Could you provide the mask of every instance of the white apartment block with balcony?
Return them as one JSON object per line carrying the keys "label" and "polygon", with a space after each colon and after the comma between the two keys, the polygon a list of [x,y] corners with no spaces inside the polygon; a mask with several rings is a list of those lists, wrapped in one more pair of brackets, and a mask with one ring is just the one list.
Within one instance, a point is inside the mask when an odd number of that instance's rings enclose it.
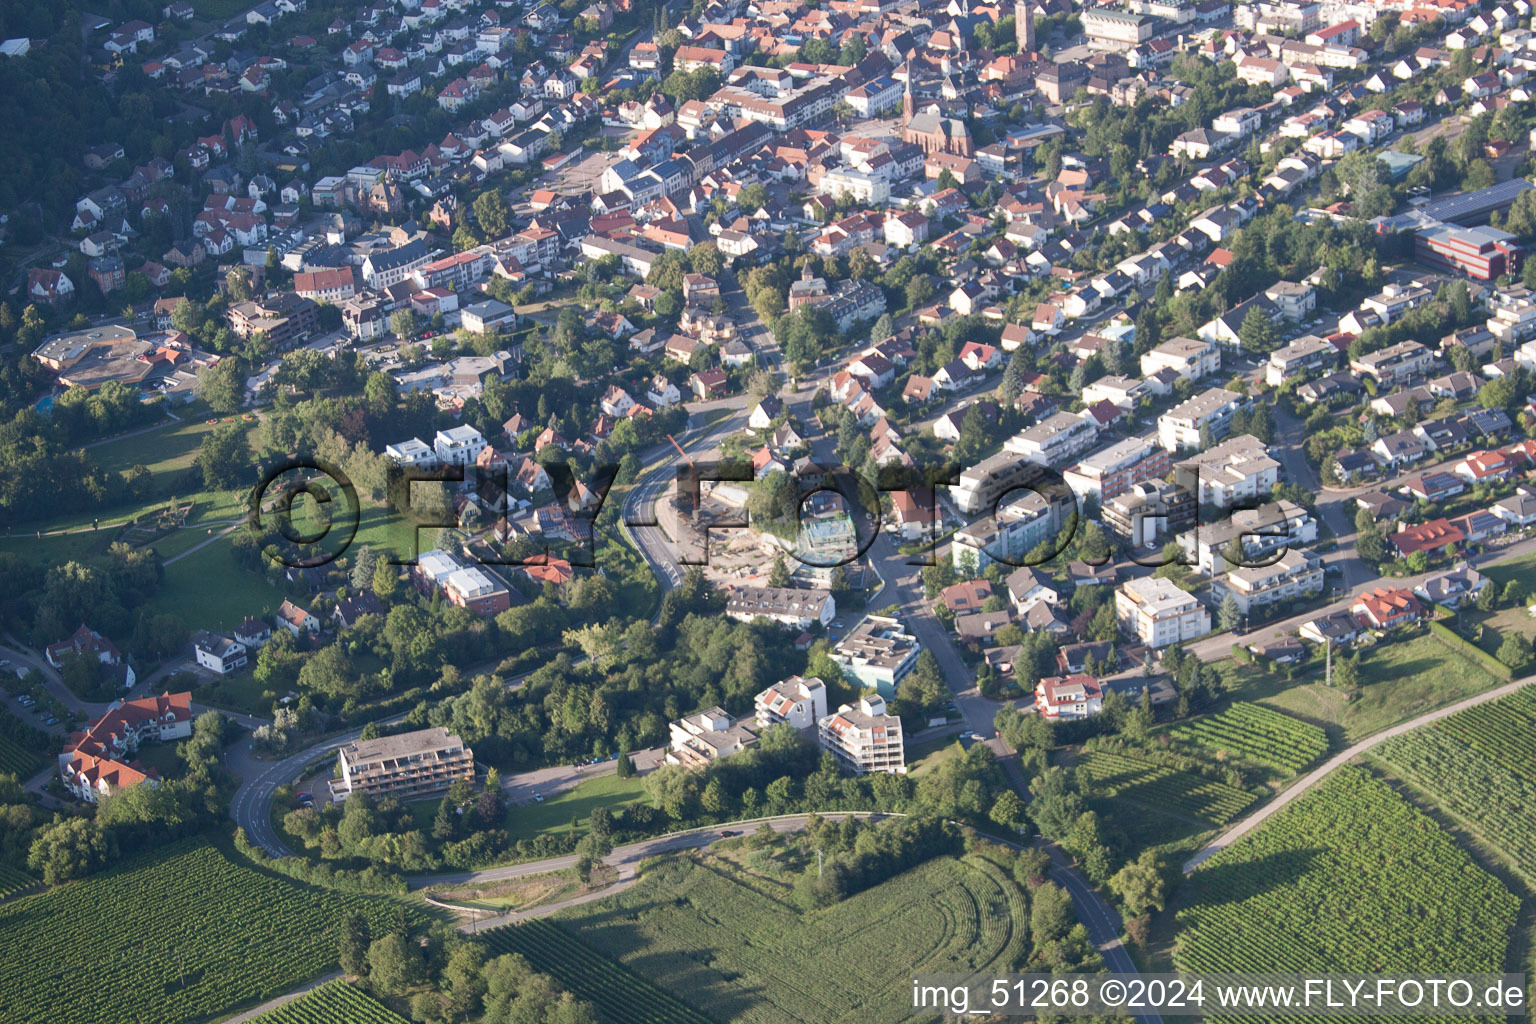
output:
{"label": "white apartment block with balcony", "polygon": [[1231,595],[1239,611],[1245,615],[1262,606],[1321,591],[1324,587],[1324,572],[1318,555],[1288,549],[1276,562],[1264,566],[1235,568],[1212,582],[1212,597],[1219,604]]}
{"label": "white apartment block with balcony", "polygon": [[745,724],[740,724],[722,709],[716,706],[670,723],[670,744],[664,763],[692,769],[701,769],[722,758],[744,751],[757,743],[758,738],[754,730]]}
{"label": "white apartment block with balcony", "polygon": [[1218,521],[1205,524],[1179,534],[1178,541],[1193,566],[1209,576],[1219,575],[1235,567],[1228,564],[1225,558],[1234,541],[1242,544],[1245,561],[1252,563],[1266,561],[1277,552],[1315,543],[1318,538],[1318,521],[1305,507],[1287,500],[1265,502],[1258,508],[1238,509]]}
{"label": "white apartment block with balcony", "polygon": [[1280,463],[1268,454],[1268,446],[1252,435],[1244,434],[1229,438],[1206,451],[1180,461],[1175,468],[1175,481],[1193,494],[1200,506],[1214,505],[1225,508],[1240,502],[1248,502],[1271,494],[1279,481]]}
{"label": "white apartment block with balcony", "polygon": [[1183,337],[1176,337],[1154,347],[1140,357],[1140,368],[1144,377],[1149,377],[1164,369],[1171,369],[1182,378],[1192,381],[1218,372],[1222,366],[1219,345],[1213,341]]}
{"label": "white apartment block with balcony", "polygon": [[1033,426],[1025,429],[1005,442],[1004,451],[1021,456],[1028,461],[1043,466],[1057,466],[1090,449],[1097,440],[1098,429],[1090,416],[1060,411]]}
{"label": "white apartment block with balcony", "polygon": [[758,694],[754,700],[757,729],[762,730],[782,722],[801,730],[815,727],[819,721],[827,716],[827,688],[820,678],[807,679],[796,675],[777,683]]}
{"label": "white apartment block with balcony", "polygon": [[333,802],[342,802],[354,791],[375,797],[390,793],[406,799],[447,788],[455,780],[474,781],[475,771],[473,751],[456,735],[438,727],[370,740],[357,740],[342,747],[338,753],[340,777],[329,782]]}
{"label": "white apartment block with balcony", "polygon": [[1265,370],[1266,383],[1272,387],[1279,387],[1287,380],[1336,364],[1339,356],[1339,351],[1332,343],[1314,335],[1306,335],[1270,353]]}
{"label": "white apartment block with balcony", "polygon": [[1156,649],[1197,638],[1211,632],[1211,621],[1208,611],[1194,596],[1181,589],[1168,579],[1156,577],[1144,577],[1128,581],[1116,591],[1116,613],[1122,628],[1150,647]]}
{"label": "white apartment block with balcony", "polygon": [[1160,416],[1157,421],[1160,444],[1171,452],[1200,448],[1202,431],[1208,430],[1211,437],[1219,441],[1229,430],[1233,413],[1247,404],[1247,397],[1218,386],[1194,396]]}
{"label": "white apartment block with balcony", "polygon": [[831,657],[843,667],[845,675],[862,687],[875,689],[884,696],[894,697],[897,684],[910,672],[922,647],[916,637],[908,632],[901,619],[882,615],[868,615],[832,648]]}
{"label": "white apartment block with balcony", "polygon": [[473,426],[462,425],[445,430],[440,430],[435,437],[434,447],[438,460],[444,465],[456,465],[462,467],[473,466],[481,452],[485,449],[487,441]]}
{"label": "white apartment block with balcony", "polygon": [[832,754],[840,765],[856,774],[867,774],[877,772],[905,774],[904,739],[899,717],[888,714],[885,700],[877,695],[860,698],[856,705],[843,705],[835,712],[819,720],[818,735],[822,750]]}
{"label": "white apartment block with balcony", "polygon": [[1040,493],[1020,491],[1015,500],[1011,500],[999,508],[996,515],[983,517],[957,530],[951,540],[951,561],[957,570],[971,567],[966,563],[973,559],[976,573],[982,572],[993,563],[1016,564],[1017,560],[1061,529],[1063,505],[1050,503]]}
{"label": "white apartment block with balcony", "polygon": [[1063,478],[1080,501],[1092,498],[1101,502],[1122,494],[1137,483],[1164,477],[1170,470],[1172,465],[1170,453],[1151,436],[1127,438],[1086,456],[1063,472]]}

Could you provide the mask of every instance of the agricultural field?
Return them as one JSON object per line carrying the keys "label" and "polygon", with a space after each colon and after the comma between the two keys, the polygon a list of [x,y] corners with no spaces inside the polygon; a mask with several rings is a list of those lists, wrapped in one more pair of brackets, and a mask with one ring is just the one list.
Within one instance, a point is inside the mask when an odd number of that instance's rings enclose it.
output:
{"label": "agricultural field", "polygon": [[1536,882],[1536,819],[1531,814],[1536,801],[1536,688],[1526,687],[1502,699],[1469,709],[1452,717],[1387,741],[1373,755],[1441,802],[1449,811],[1469,824],[1484,839],[1504,852],[1526,878]]}
{"label": "agricultural field", "polygon": [[1502,971],[1520,900],[1480,867],[1433,821],[1365,770],[1346,765],[1257,831],[1211,859],[1192,876],[1185,905],[1176,915],[1180,930],[1172,957],[1180,970],[1218,972],[1478,973]]}
{"label": "agricultural field", "polygon": [[0,862],[0,899],[6,899],[30,888],[38,884],[38,880],[18,869]]}
{"label": "agricultural field", "polygon": [[607,1024],[709,1024],[709,1018],[619,964],[594,951],[569,930],[546,919],[534,919],[524,923],[494,930],[481,936],[491,956],[514,952],[526,958],[535,970],[554,978],[578,998],[592,1003]]}
{"label": "agricultural field", "polygon": [[47,734],[16,717],[5,709],[0,709],[0,774],[11,774],[23,783],[47,765],[48,758],[45,752],[50,742]]}
{"label": "agricultural field", "polygon": [[255,1018],[251,1024],[410,1024],[407,1020],[371,998],[360,990],[340,980],[333,980],[295,1000]]}
{"label": "agricultural field", "polygon": [[[0,967],[0,1007],[47,1007],[52,1024],[95,1024],[108,1020],[152,1020],[160,1024],[180,1024],[278,995],[323,972],[336,961],[338,920],[345,912],[363,911],[378,929],[386,928],[396,905],[382,899],[313,888],[248,867],[205,840],[180,841],[98,875],[0,905],[0,935],[9,954]],[[81,921],[90,921],[91,941],[78,941]],[[132,951],[132,955],[100,956],[102,949]]]}
{"label": "agricultural field", "polygon": [[1219,714],[1202,717],[1171,730],[1174,741],[1200,755],[1223,761],[1235,759],[1269,767],[1288,775],[1297,774],[1319,760],[1328,751],[1328,738],[1323,729],[1267,707],[1240,701]]}
{"label": "agricultural field", "polygon": [[1125,800],[1162,812],[1170,812],[1187,819],[1193,819],[1212,827],[1220,826],[1238,815],[1254,801],[1254,795],[1244,789],[1165,765],[1130,750],[1093,749],[1085,751],[1080,762],[1095,782],[1095,795]]}
{"label": "agricultural field", "polygon": [[[562,911],[557,920],[591,949],[679,996],[713,1020],[751,1024],[856,1024],[907,1019],[910,1008],[906,989],[913,971],[1009,971],[1020,961],[1028,949],[1026,930],[1015,923],[1027,920],[1024,894],[1007,873],[981,857],[937,858],[822,910],[806,914],[788,903],[778,882],[749,875],[731,862],[712,856],[668,859],[649,868],[634,887],[609,898]],[[587,972],[534,963],[594,1002],[604,986],[593,986]],[[835,984],[828,984],[828,965],[835,965]]]}

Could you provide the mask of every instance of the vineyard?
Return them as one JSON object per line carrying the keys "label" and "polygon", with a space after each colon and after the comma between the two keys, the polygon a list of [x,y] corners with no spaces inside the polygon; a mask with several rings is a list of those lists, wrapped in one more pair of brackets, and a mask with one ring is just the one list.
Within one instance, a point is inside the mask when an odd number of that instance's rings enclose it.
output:
{"label": "vineyard", "polygon": [[1239,702],[1217,715],[1207,716],[1178,727],[1171,733],[1175,741],[1209,755],[1232,757],[1273,768],[1288,774],[1296,774],[1312,765],[1328,751],[1327,734],[1320,728],[1278,711],[1251,703]]}
{"label": "vineyard", "polygon": [[252,1024],[409,1024],[408,1020],[394,1013],[356,988],[336,979],[318,987],[304,996],[255,1018]]}
{"label": "vineyard", "polygon": [[43,752],[48,742],[47,735],[14,716],[7,710],[0,709],[0,774],[13,774],[23,783],[46,765],[46,757]]}
{"label": "vineyard", "polygon": [[1182,929],[1173,954],[1178,968],[1189,971],[1248,972],[1474,973],[1502,971],[1508,939],[1520,901],[1481,869],[1434,822],[1364,770],[1345,766],[1253,834],[1208,861],[1192,878],[1189,903],[1177,916]]}
{"label": "vineyard", "polygon": [[[914,971],[1007,971],[1020,962],[1028,949],[1026,897],[1006,872],[981,857],[937,858],[821,911],[806,914],[746,885],[727,864],[707,858],[668,860],[648,870],[634,887],[611,898],[562,912],[563,923],[598,954],[609,957],[687,1000],[710,1018],[740,1024],[857,1024],[868,1021],[906,1019],[910,1012],[909,978]],[[584,998],[596,998],[578,987],[583,975],[570,978],[552,966],[546,969]],[[637,1018],[608,1016],[616,1024]]]}
{"label": "vineyard", "polygon": [[1536,802],[1536,690],[1530,686],[1502,699],[1475,707],[1432,725],[1390,740],[1380,747],[1377,755],[1406,777],[1437,796],[1448,809],[1471,824],[1482,837],[1505,852],[1527,878],[1536,879],[1536,821],[1531,812]]}
{"label": "vineyard", "polygon": [[0,905],[0,931],[9,954],[0,965],[0,1020],[28,1019],[26,1008],[47,1008],[51,1024],[94,1024],[109,1020],[152,1020],[160,1024],[178,1024],[280,994],[321,973],[336,960],[338,919],[348,911],[361,910],[379,930],[387,927],[394,906],[381,900],[303,886],[236,863],[205,841],[184,840],[92,877]]}
{"label": "vineyard", "polygon": [[710,1024],[709,1019],[619,964],[593,951],[570,931],[546,919],[535,919],[494,930],[482,936],[490,954],[516,953],[522,955],[536,971],[552,976],[578,998],[592,1003],[605,1021],[615,1024]]}
{"label": "vineyard", "polygon": [[1253,802],[1254,796],[1243,789],[1161,764],[1128,751],[1096,749],[1085,752],[1081,763],[1097,786],[1096,795],[1120,798],[1218,826],[1234,818]]}
{"label": "vineyard", "polygon": [[6,864],[0,863],[0,899],[6,899],[37,884],[38,880],[23,872]]}

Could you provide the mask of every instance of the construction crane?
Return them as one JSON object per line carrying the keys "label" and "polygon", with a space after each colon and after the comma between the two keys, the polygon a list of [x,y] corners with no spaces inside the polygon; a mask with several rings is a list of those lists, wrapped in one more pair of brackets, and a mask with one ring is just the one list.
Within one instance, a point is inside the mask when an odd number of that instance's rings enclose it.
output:
{"label": "construction crane", "polygon": [[699,486],[696,478],[697,468],[692,459],[672,435],[668,433],[667,438],[683,460],[694,473],[695,478],[690,489],[692,504],[692,516],[696,521],[699,511]]}

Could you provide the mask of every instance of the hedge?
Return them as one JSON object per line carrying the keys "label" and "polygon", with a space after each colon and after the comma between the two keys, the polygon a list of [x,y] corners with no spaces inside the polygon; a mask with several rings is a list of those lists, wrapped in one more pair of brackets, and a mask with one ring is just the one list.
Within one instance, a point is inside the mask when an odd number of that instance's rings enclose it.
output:
{"label": "hedge", "polygon": [[1431,634],[1453,650],[1483,667],[1500,679],[1510,682],[1514,677],[1514,673],[1508,666],[1461,636],[1440,622],[1430,622],[1429,627]]}

